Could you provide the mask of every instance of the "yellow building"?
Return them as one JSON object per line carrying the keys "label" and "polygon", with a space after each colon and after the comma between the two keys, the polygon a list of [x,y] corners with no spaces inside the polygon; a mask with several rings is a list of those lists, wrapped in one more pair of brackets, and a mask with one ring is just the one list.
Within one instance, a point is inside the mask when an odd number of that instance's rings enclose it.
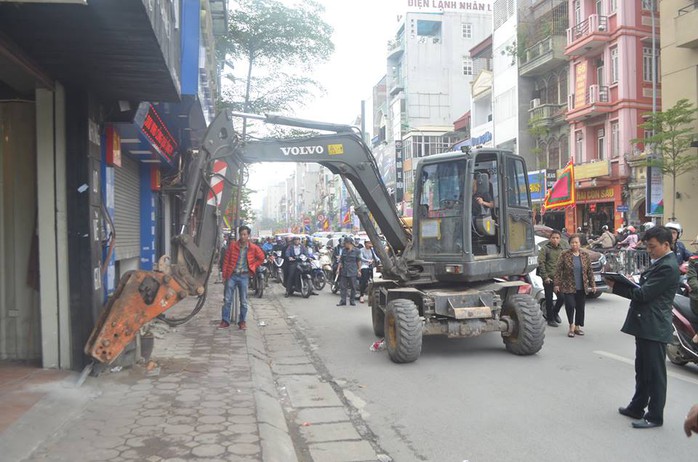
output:
{"label": "yellow building", "polygon": [[[661,62],[661,98],[663,109],[671,107],[680,99],[685,98],[698,105],[698,2],[691,0],[660,0]],[[676,202],[676,216],[684,228],[683,242],[688,245],[698,234],[698,215],[695,210],[698,199],[698,168],[677,178],[676,189],[676,197],[671,197],[671,178],[664,177],[664,223],[671,218],[672,205]],[[698,132],[698,121],[695,122],[695,131]]]}

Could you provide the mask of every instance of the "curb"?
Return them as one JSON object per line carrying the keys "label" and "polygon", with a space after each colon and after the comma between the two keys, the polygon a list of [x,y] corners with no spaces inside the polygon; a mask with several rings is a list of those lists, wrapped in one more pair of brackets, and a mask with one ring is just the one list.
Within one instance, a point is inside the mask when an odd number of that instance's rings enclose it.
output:
{"label": "curb", "polygon": [[257,417],[262,450],[262,460],[266,462],[298,462],[294,445],[289,432],[284,412],[280,403],[281,399],[275,385],[265,345],[253,311],[249,309],[248,316],[254,321],[248,324],[246,339],[248,357],[251,367],[252,377],[255,388],[254,397],[257,409]]}

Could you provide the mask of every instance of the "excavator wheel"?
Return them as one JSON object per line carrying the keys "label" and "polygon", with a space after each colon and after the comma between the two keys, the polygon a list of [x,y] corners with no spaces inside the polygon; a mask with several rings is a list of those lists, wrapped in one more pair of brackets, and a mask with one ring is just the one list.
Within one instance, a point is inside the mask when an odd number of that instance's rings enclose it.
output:
{"label": "excavator wheel", "polygon": [[418,309],[415,303],[408,299],[396,299],[389,302],[384,316],[385,320],[384,325],[385,337],[388,353],[392,361],[398,363],[407,363],[416,361],[421,354],[422,344],[422,321],[420,318]]}
{"label": "excavator wheel", "polygon": [[503,339],[506,349],[510,352],[517,355],[531,355],[536,353],[541,349],[544,342],[545,332],[545,321],[539,308],[532,296],[525,294],[516,294],[507,298],[502,309],[502,316],[507,316],[513,320],[514,324],[514,331],[508,336],[503,335]]}

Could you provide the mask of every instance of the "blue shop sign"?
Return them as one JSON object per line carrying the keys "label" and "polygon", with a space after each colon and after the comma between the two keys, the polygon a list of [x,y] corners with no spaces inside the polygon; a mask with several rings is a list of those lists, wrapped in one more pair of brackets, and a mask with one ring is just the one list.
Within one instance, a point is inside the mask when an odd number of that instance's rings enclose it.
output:
{"label": "blue shop sign", "polygon": [[546,174],[545,170],[539,170],[541,171],[528,172],[528,180],[531,199],[533,201],[542,201],[545,196],[545,178]]}

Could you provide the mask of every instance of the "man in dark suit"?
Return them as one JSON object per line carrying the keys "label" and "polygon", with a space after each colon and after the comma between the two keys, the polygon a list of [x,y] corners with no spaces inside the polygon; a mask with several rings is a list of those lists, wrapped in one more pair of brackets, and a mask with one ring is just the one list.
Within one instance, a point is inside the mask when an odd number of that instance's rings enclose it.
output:
{"label": "man in dark suit", "polygon": [[639,288],[606,280],[615,293],[631,300],[627,316],[621,331],[635,337],[636,347],[635,370],[636,387],[634,396],[628,406],[619,408],[618,413],[639,420],[631,424],[635,428],[652,428],[662,426],[667,386],[666,359],[666,344],[672,342],[672,303],[678,286],[679,270],[672,248],[672,236],[669,229],[662,226],[650,228],[645,234],[644,241],[652,262],[649,268],[641,274]]}

